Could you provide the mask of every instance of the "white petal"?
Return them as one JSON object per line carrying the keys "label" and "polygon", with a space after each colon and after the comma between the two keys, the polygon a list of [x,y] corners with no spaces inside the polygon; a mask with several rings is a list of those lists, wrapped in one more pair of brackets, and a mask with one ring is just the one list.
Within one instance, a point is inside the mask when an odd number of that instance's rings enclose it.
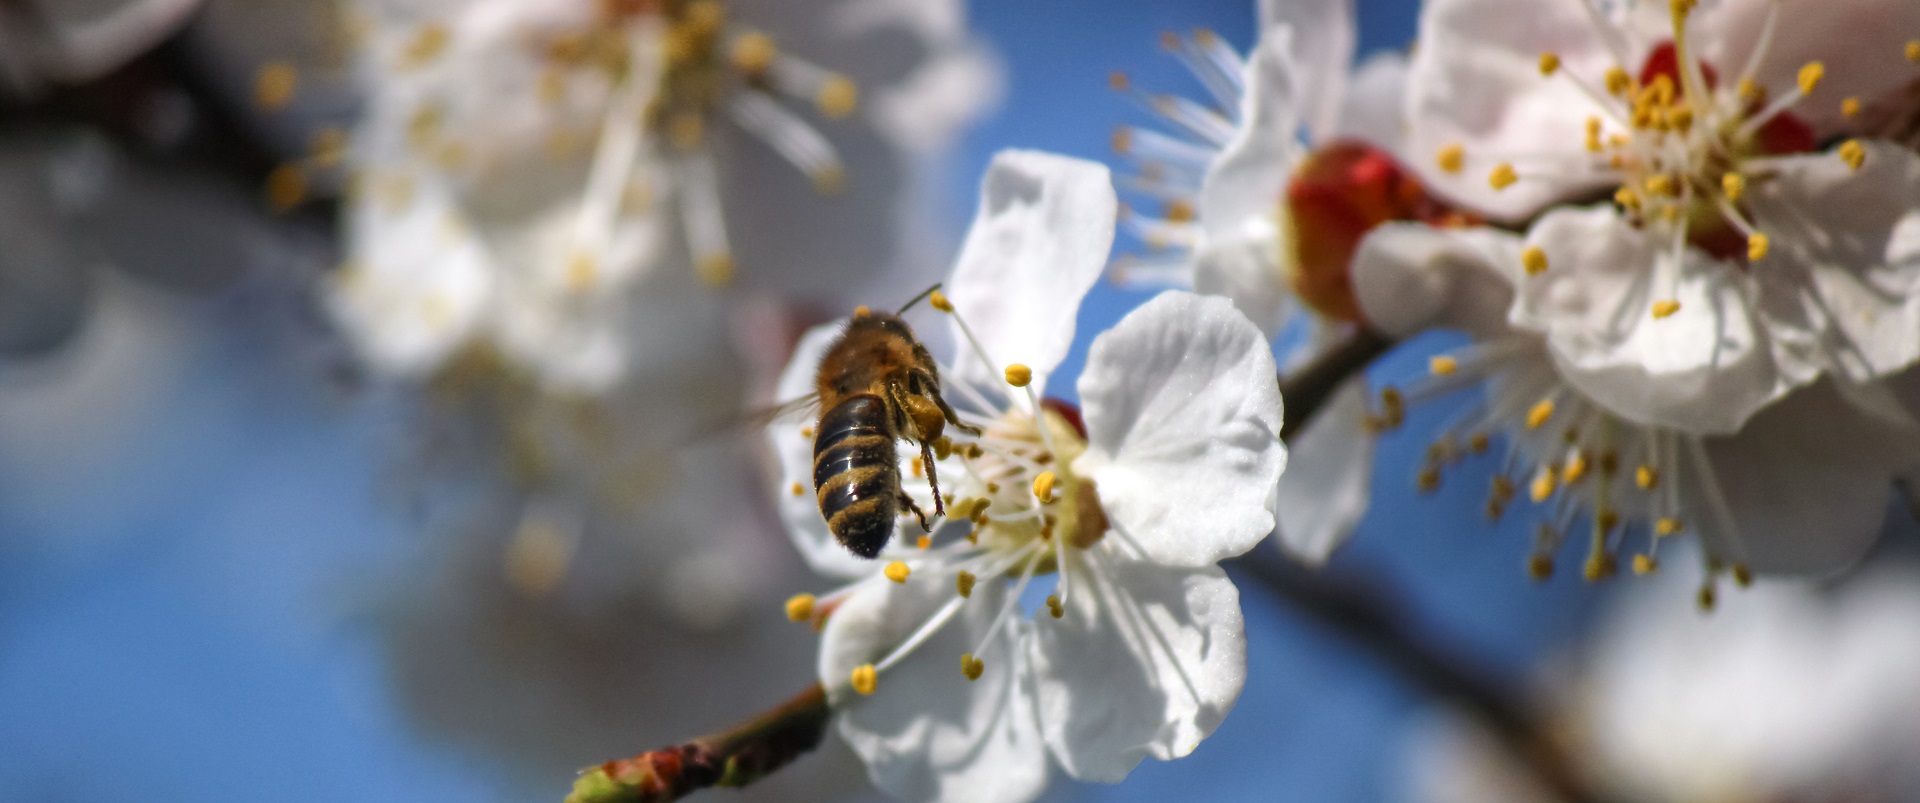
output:
{"label": "white petal", "polygon": [[[1780,159],[1776,179],[1761,186],[1751,201],[1757,226],[1771,237],[1782,264],[1776,265],[1771,258],[1757,266],[1763,291],[1812,292],[1801,306],[1813,320],[1804,325],[1818,328],[1848,379],[1863,381],[1895,372],[1920,359],[1920,155],[1882,142],[1866,141],[1866,166],[1857,172],[1832,153]],[[1788,268],[1808,271],[1808,276],[1780,276]]]}
{"label": "white petal", "polygon": [[1360,64],[1350,78],[1333,137],[1359,139],[1383,148],[1405,164],[1417,158],[1408,151],[1405,103],[1410,65],[1408,58],[1400,53],[1384,51],[1371,55]]}
{"label": "white petal", "polygon": [[1315,142],[1323,142],[1331,135],[1339,117],[1355,46],[1353,0],[1261,0],[1259,18],[1263,39],[1267,38],[1276,26],[1285,26],[1292,33],[1284,40],[1282,53],[1300,77],[1298,109]]}
{"label": "white petal", "polygon": [[1544,333],[1557,365],[1570,384],[1628,420],[1700,434],[1734,433],[1754,412],[1815,375],[1806,366],[1777,360],[1771,340],[1748,306],[1741,266],[1714,261],[1694,247],[1684,250],[1685,273],[1675,289],[1680,310],[1665,318],[1652,317],[1656,261],[1670,258],[1651,233],[1633,228],[1609,207],[1550,211],[1530,229],[1528,242],[1545,250],[1550,267],[1543,273],[1522,279],[1511,317],[1515,326]]}
{"label": "white petal", "polygon": [[1364,317],[1373,329],[1397,337],[1406,337],[1432,327],[1459,329],[1483,340],[1509,333],[1506,317],[1514,296],[1511,275],[1519,265],[1522,243],[1519,237],[1493,228],[1439,229],[1417,223],[1385,223],[1368,232],[1357,248],[1351,266],[1355,294]]}
{"label": "white petal", "polygon": [[[1000,383],[1007,364],[1022,363],[1033,371],[1035,389],[1044,389],[1044,378],[1062,361],[1073,341],[1079,303],[1104,270],[1113,241],[1117,202],[1108,169],[1097,163],[1034,151],[1008,150],[996,154],[983,179],[977,213],[945,290],[957,312],[973,329],[994,365],[988,365],[964,347],[956,367],[960,380],[983,384]],[[956,343],[966,342],[956,325],[953,335]]]}
{"label": "white petal", "polygon": [[1725,0],[1705,7],[1718,13],[1695,26],[1700,53],[1719,67],[1724,82],[1747,64],[1760,39],[1769,6],[1780,5],[1780,15],[1755,80],[1778,96],[1795,86],[1799,69],[1812,60],[1823,62],[1825,76],[1814,94],[1792,107],[1795,114],[1814,126],[1823,137],[1850,124],[1840,111],[1841,98],[1856,97],[1869,103],[1912,82],[1913,66],[1903,58],[1904,43],[1920,35],[1920,5],[1902,0],[1828,0],[1818,3],[1779,3],[1775,0]]}
{"label": "white petal", "polygon": [[1069,774],[1086,781],[1119,782],[1148,754],[1164,760],[1186,756],[1219,725],[1236,700],[1245,682],[1245,636],[1237,589],[1218,566],[1178,569],[1115,557],[1113,552],[1098,550],[1073,559],[1072,588],[1063,618],[1037,617],[1032,653],[1040,721],[1048,746]]}
{"label": "white petal", "polygon": [[839,716],[839,732],[866,763],[874,784],[897,798],[933,801],[1026,801],[1038,796],[1049,780],[1048,758],[1034,714],[1032,680],[1020,636],[1031,624],[1017,615],[1008,620],[983,653],[986,668],[980,679],[969,682],[961,672],[960,655],[975,650],[1007,594],[1004,583],[984,579],[945,628],[881,676],[873,695],[860,697],[847,686],[853,668],[881,660],[954,597],[951,576],[915,576],[902,585],[877,577],[868,581],[830,617],[820,647],[820,672]]}
{"label": "white petal", "polygon": [[[1549,202],[1603,187],[1604,180],[1523,170],[1521,182],[1496,192],[1487,181],[1494,165],[1523,156],[1565,161],[1568,167],[1590,161],[1584,149],[1586,119],[1605,113],[1566,76],[1542,77],[1537,66],[1542,51],[1553,51],[1562,59],[1562,71],[1596,83],[1616,61],[1579,2],[1516,2],[1512,0],[1435,0],[1426,5],[1420,21],[1420,44],[1414,55],[1406,86],[1411,164],[1434,190],[1501,221],[1517,222]],[[1438,168],[1435,154],[1451,144],[1465,147],[1464,170],[1451,174]]]}
{"label": "white petal", "polygon": [[1273,530],[1272,493],[1286,462],[1286,450],[1278,438],[1282,410],[1274,361],[1263,335],[1224,299],[1169,290],[1141,306],[1094,340],[1078,387],[1089,440],[1088,451],[1076,460],[1072,470],[1093,479],[1116,534],[1144,551],[1149,560],[1179,566],[1203,566],[1246,551]]}
{"label": "white petal", "polygon": [[1355,377],[1342,384],[1290,444],[1289,458],[1293,470],[1283,474],[1278,484],[1275,510],[1278,543],[1289,555],[1310,565],[1321,565],[1352,533],[1369,505],[1375,438],[1363,425],[1368,412],[1365,377]]}
{"label": "white petal", "polygon": [[381,370],[406,376],[422,376],[438,368],[453,350],[479,330],[489,305],[494,302],[493,263],[446,190],[437,181],[415,181],[412,202],[397,210],[378,200],[357,205],[348,220],[347,240],[353,245],[349,265],[329,294],[330,307],[370,360]]}
{"label": "white petal", "polygon": [[[813,437],[809,436],[817,420],[817,410],[811,408],[786,415],[768,424],[767,433],[781,468],[777,493],[780,517],[800,554],[815,571],[831,577],[852,578],[872,573],[875,564],[850,552],[834,538],[820,512],[813,484]],[[776,402],[786,403],[814,394],[814,376],[821,358],[844,329],[845,321],[837,321],[810,329],[799,342],[776,388]]]}

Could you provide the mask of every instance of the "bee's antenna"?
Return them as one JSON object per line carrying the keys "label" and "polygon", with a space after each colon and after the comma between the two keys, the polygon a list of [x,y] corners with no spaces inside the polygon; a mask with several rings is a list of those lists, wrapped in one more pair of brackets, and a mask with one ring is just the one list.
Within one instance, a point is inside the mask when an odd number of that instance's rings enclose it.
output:
{"label": "bee's antenna", "polygon": [[942,288],[942,283],[936,283],[914,297],[899,309],[896,315],[902,315],[918,303]]}

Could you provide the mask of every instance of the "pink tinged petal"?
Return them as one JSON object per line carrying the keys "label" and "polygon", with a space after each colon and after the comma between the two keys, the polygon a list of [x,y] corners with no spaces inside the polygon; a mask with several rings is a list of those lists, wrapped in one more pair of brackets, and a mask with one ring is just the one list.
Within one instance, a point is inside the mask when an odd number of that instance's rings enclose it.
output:
{"label": "pink tinged petal", "polygon": [[876,576],[862,585],[829,618],[820,647],[820,676],[838,713],[838,732],[865,762],[874,785],[901,799],[936,801],[1024,801],[1036,798],[1048,783],[1049,759],[1034,712],[1034,689],[1023,642],[1031,623],[1016,616],[1006,621],[982,653],[985,668],[978,680],[970,681],[961,672],[961,656],[976,650],[1008,593],[1004,583],[984,579],[944,628],[895,665],[880,674],[873,695],[858,695],[847,686],[854,668],[879,662],[956,597],[950,576],[915,576],[900,585]]}
{"label": "pink tinged petal", "polygon": [[1388,152],[1403,164],[1410,164],[1421,156],[1413,154],[1408,149],[1405,104],[1410,63],[1406,56],[1396,52],[1379,52],[1365,59],[1350,78],[1333,136],[1338,139],[1358,139],[1374,145]]}
{"label": "pink tinged petal", "polygon": [[[1006,364],[1021,363],[1033,370],[1035,390],[1044,388],[1044,377],[1056,367],[1072,344],[1079,302],[1104,270],[1112,244],[1118,203],[1107,167],[1093,162],[1034,151],[1008,150],[997,154],[983,177],[979,207],[945,290],[956,311],[974,331],[994,365],[988,365],[966,347],[955,368],[960,379],[980,384],[1002,384]],[[956,326],[952,336],[957,344],[967,342]]]}
{"label": "pink tinged petal", "polygon": [[1094,480],[1107,515],[1119,539],[1143,551],[1145,559],[1174,566],[1200,567],[1246,551],[1273,530],[1272,493],[1286,462],[1286,448],[1278,439],[1282,408],[1274,360],[1262,334],[1226,300],[1170,290],[1142,305],[1093,341],[1079,387],[1090,446],[1071,468]]}
{"label": "pink tinged petal", "polygon": [[1121,558],[1108,550],[1080,555],[1064,617],[1038,617],[1032,653],[1040,722],[1048,747],[1070,775],[1083,780],[1118,783],[1147,755],[1164,760],[1186,756],[1219,725],[1236,700],[1245,682],[1245,636],[1237,589],[1218,566],[1179,569]]}
{"label": "pink tinged petal", "polygon": [[1419,223],[1386,223],[1375,228],[1363,238],[1352,262],[1353,284],[1360,309],[1371,328],[1396,337],[1406,337],[1432,327],[1459,329],[1481,340],[1510,333],[1506,317],[1515,295],[1511,276],[1519,271],[1522,246],[1520,237],[1492,228],[1438,229]]}
{"label": "pink tinged petal", "polygon": [[329,307],[365,355],[380,371],[407,376],[422,376],[438,369],[451,353],[480,330],[492,304],[498,303],[493,262],[442,184],[416,178],[413,198],[401,209],[376,201],[355,206],[348,220],[347,241],[353,244],[349,268],[339,275],[328,296]]}
{"label": "pink tinged petal", "polygon": [[1751,310],[1741,266],[1716,262],[1695,248],[1684,250],[1685,271],[1672,296],[1681,306],[1664,319],[1651,315],[1653,301],[1667,297],[1660,276],[1674,267],[1654,268],[1671,254],[1651,233],[1631,227],[1611,207],[1551,211],[1531,228],[1527,241],[1547,254],[1550,268],[1523,280],[1510,317],[1516,327],[1541,332],[1565,380],[1593,400],[1631,421],[1699,434],[1733,433],[1756,411],[1817,375],[1810,366],[1778,356],[1768,332]]}
{"label": "pink tinged petal", "polygon": [[[818,417],[817,405],[780,417],[767,425],[767,434],[782,470],[777,491],[779,515],[795,545],[812,570],[831,577],[852,578],[873,573],[875,562],[858,557],[837,542],[821,514],[813,486],[813,429]],[[819,361],[846,325],[844,320],[813,327],[802,337],[776,388],[776,403],[787,403],[814,394],[814,377]]]}
{"label": "pink tinged petal", "polygon": [[1283,474],[1278,483],[1275,514],[1278,523],[1277,540],[1284,551],[1307,565],[1320,565],[1350,537],[1368,507],[1374,454],[1374,436],[1366,430],[1367,392],[1364,376],[1345,382],[1291,443],[1289,457],[1293,470]]}
{"label": "pink tinged petal", "polygon": [[1259,7],[1259,23],[1265,40],[1278,25],[1291,31],[1279,49],[1280,55],[1288,61],[1300,79],[1297,108],[1315,143],[1329,138],[1339,119],[1348,71],[1355,48],[1353,0],[1262,0]]}
{"label": "pink tinged petal", "polygon": [[1913,66],[1904,56],[1905,43],[1920,36],[1920,4],[1899,0],[1832,0],[1779,3],[1775,0],[1723,0],[1711,18],[1695,26],[1702,55],[1721,67],[1724,74],[1744,68],[1761,42],[1769,5],[1780,5],[1779,19],[1754,79],[1778,96],[1796,86],[1797,72],[1810,61],[1821,61],[1825,73],[1815,92],[1792,108],[1795,114],[1812,125],[1823,138],[1845,128],[1849,122],[1841,112],[1841,100],[1852,96],[1869,103],[1910,84],[1915,78]]}
{"label": "pink tinged petal", "polygon": [[[1590,161],[1584,149],[1586,119],[1605,112],[1566,75],[1541,76],[1539,54],[1550,50],[1561,58],[1561,71],[1598,85],[1616,61],[1579,0],[1537,3],[1508,0],[1437,0],[1426,5],[1420,21],[1420,46],[1414,54],[1406,85],[1410,162],[1433,191],[1500,221],[1519,222],[1550,202],[1588,193],[1609,183],[1597,175],[1583,175],[1574,167]],[[1521,182],[1496,192],[1487,180],[1494,165],[1524,157],[1557,163],[1553,170],[1524,169]],[[1436,164],[1436,153],[1452,145],[1464,146],[1466,160],[1460,172],[1445,172]],[[1641,44],[1626,68],[1635,72],[1649,42]]]}
{"label": "pink tinged petal", "polygon": [[[1882,142],[1863,141],[1868,167],[1857,172],[1831,153],[1780,159],[1778,178],[1761,186],[1751,201],[1757,225],[1771,237],[1783,264],[1759,264],[1762,291],[1810,293],[1801,306],[1810,320],[1796,322],[1827,340],[1837,367],[1849,380],[1864,381],[1891,373],[1920,360],[1920,155]],[[1781,274],[1789,270],[1806,271],[1804,289]]]}
{"label": "pink tinged petal", "polygon": [[1822,575],[1837,572],[1855,563],[1877,539],[1884,525],[1894,476],[1920,456],[1920,424],[1875,415],[1833,382],[1821,382],[1796,391],[1773,406],[1758,413],[1736,437],[1708,440],[1706,449],[1734,520],[1738,539],[1729,555],[1759,572]]}

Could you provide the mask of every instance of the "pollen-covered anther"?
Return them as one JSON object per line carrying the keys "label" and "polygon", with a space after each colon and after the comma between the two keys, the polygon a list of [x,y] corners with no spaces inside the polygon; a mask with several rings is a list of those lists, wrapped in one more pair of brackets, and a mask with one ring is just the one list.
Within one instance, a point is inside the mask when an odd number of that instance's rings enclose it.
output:
{"label": "pollen-covered anther", "polygon": [[1743,588],[1750,587],[1753,581],[1753,575],[1749,567],[1742,563],[1735,563],[1731,569],[1731,574],[1736,584]]}
{"label": "pollen-covered anther", "polygon": [[896,583],[905,583],[911,572],[910,568],[906,563],[899,561],[895,561],[890,563],[884,568],[883,573],[888,579]]}
{"label": "pollen-covered anther", "polygon": [[816,97],[816,105],[821,114],[831,119],[842,119],[850,115],[858,106],[858,91],[854,82],[845,76],[834,75],[822,82]]}
{"label": "pollen-covered anther", "polygon": [[1742,77],[1736,86],[1736,94],[1743,101],[1750,104],[1762,104],[1766,99],[1767,91],[1751,77]]}
{"label": "pollen-covered anther", "polygon": [[976,576],[970,572],[962,570],[956,576],[956,592],[963,598],[969,598],[977,580]]}
{"label": "pollen-covered anther", "polygon": [[1920,64],[1920,39],[1914,39],[1905,43],[1904,48],[1904,55],[1912,63]]}
{"label": "pollen-covered anther", "polygon": [[1619,525],[1620,515],[1618,511],[1610,508],[1605,508],[1597,511],[1594,515],[1595,528],[1602,533],[1609,532]]}
{"label": "pollen-covered anther", "polygon": [[1601,152],[1604,148],[1604,143],[1601,137],[1602,122],[1598,116],[1588,116],[1586,123],[1585,146],[1589,152]]}
{"label": "pollen-covered anther", "polygon": [[1702,585],[1696,595],[1696,603],[1702,611],[1711,611],[1715,609],[1717,600],[1716,590],[1710,582]]}
{"label": "pollen-covered anther", "polygon": [[1630,187],[1622,186],[1614,193],[1614,201],[1629,212],[1637,214],[1641,211],[1642,201],[1639,194]]}
{"label": "pollen-covered anther", "polygon": [[1032,482],[1032,491],[1035,497],[1043,504],[1050,504],[1054,499],[1054,491],[1057,480],[1056,475],[1050,471],[1045,471],[1036,476]]}
{"label": "pollen-covered anther", "polygon": [[254,91],[254,99],[257,106],[264,110],[273,111],[281,109],[288,105],[294,96],[298,82],[298,73],[294,66],[288,63],[275,61],[262,66],[256,75]]}
{"label": "pollen-covered anther", "polygon": [[792,482],[789,489],[790,494],[797,497],[804,495],[804,486],[798,482]]}
{"label": "pollen-covered anther", "polygon": [[801,593],[790,597],[785,604],[785,614],[790,621],[798,622],[808,620],[813,614],[816,603],[816,598],[813,594]]}
{"label": "pollen-covered anther", "polygon": [[1518,175],[1514,167],[1509,163],[1500,163],[1489,174],[1488,181],[1490,186],[1496,191],[1505,189],[1518,181]]}
{"label": "pollen-covered anther", "polygon": [[1558,486],[1557,472],[1550,466],[1542,469],[1532,482],[1530,488],[1530,498],[1537,503],[1543,502],[1553,495]]}
{"label": "pollen-covered anther", "polygon": [[1031,369],[1023,364],[1015,363],[1007,366],[1004,371],[1004,379],[1010,385],[1016,387],[1025,387],[1031,383],[1033,376]]}
{"label": "pollen-covered anther", "polygon": [[1659,537],[1669,537],[1681,533],[1684,529],[1684,525],[1679,519],[1671,517],[1660,517],[1654,521],[1654,534]]}
{"label": "pollen-covered anther", "polygon": [[969,652],[961,656],[961,669],[964,676],[970,681],[977,680],[984,673],[984,662]]}
{"label": "pollen-covered anther", "polygon": [[1561,60],[1559,56],[1552,52],[1544,52],[1539,55],[1538,64],[1540,73],[1544,76],[1550,76],[1557,72],[1561,65]]}
{"label": "pollen-covered anther", "polygon": [[1857,140],[1849,140],[1838,146],[1837,153],[1841,159],[1846,162],[1851,170],[1858,171],[1862,166],[1866,157],[1864,146]]}
{"label": "pollen-covered anther", "polygon": [[872,695],[877,687],[877,670],[873,664],[864,664],[852,670],[850,677],[850,684],[855,691],[862,695]]}
{"label": "pollen-covered anther", "polygon": [[1862,105],[1858,97],[1849,97],[1842,100],[1840,105],[1840,109],[1843,116],[1850,118],[1856,117],[1860,113]]}
{"label": "pollen-covered anther", "polygon": [[1444,355],[1437,355],[1429,358],[1429,367],[1431,372],[1436,375],[1445,376],[1454,374],[1458,368],[1458,361],[1455,357]]}
{"label": "pollen-covered anther", "polygon": [[1632,562],[1633,570],[1636,575],[1645,576],[1656,572],[1659,565],[1657,559],[1650,555],[1644,554],[1635,554]]}
{"label": "pollen-covered anther", "polygon": [[1048,595],[1045,602],[1052,617],[1058,619],[1063,617],[1065,612],[1062,602],[1057,594]]}
{"label": "pollen-covered anther", "polygon": [[1555,405],[1551,399],[1546,399],[1538,402],[1530,408],[1526,416],[1525,425],[1528,430],[1537,430],[1547,422],[1554,413]]}
{"label": "pollen-covered anther", "polygon": [[1463,144],[1453,143],[1441,147],[1436,154],[1436,164],[1443,171],[1450,174],[1460,173],[1464,167],[1465,152]]}
{"label": "pollen-covered anther", "polygon": [[1521,260],[1523,267],[1528,275],[1537,275],[1546,271],[1549,266],[1548,258],[1543,249],[1537,246],[1528,246],[1521,252]]}
{"label": "pollen-covered anther", "polygon": [[1416,488],[1423,493],[1431,493],[1437,491],[1440,486],[1441,472],[1438,466],[1429,465],[1422,468],[1416,476]]}
{"label": "pollen-covered anther", "polygon": [[1644,464],[1637,467],[1635,471],[1635,483],[1641,490],[1654,490],[1658,485],[1661,478],[1657,468]]}
{"label": "pollen-covered anther", "polygon": [[1739,173],[1729,172],[1721,176],[1721,187],[1726,200],[1730,202],[1737,202],[1743,197],[1747,183],[1745,177]]}
{"label": "pollen-covered anther", "polygon": [[1614,576],[1618,570],[1618,561],[1612,554],[1602,551],[1598,551],[1589,555],[1583,567],[1584,578],[1589,582],[1597,582]]}
{"label": "pollen-covered anther", "polygon": [[1562,470],[1563,480],[1566,484],[1571,485],[1580,481],[1588,471],[1589,462],[1585,454],[1575,454],[1566,461]]}
{"label": "pollen-covered anther", "polygon": [[1651,313],[1654,318],[1659,319],[1663,319],[1676,313],[1680,308],[1680,304],[1677,300],[1667,299],[1663,299],[1654,302],[1651,306]]}
{"label": "pollen-covered anther", "polygon": [[748,75],[759,75],[769,68],[778,54],[778,50],[769,36],[759,32],[749,32],[736,39],[731,48],[730,57],[735,68]]}
{"label": "pollen-covered anther", "polygon": [[1799,71],[1797,77],[1798,88],[1804,94],[1811,94],[1824,76],[1825,69],[1823,63],[1817,60],[1806,63]]}
{"label": "pollen-covered anther", "polygon": [[1606,91],[1610,94],[1618,96],[1626,94],[1633,88],[1633,80],[1630,74],[1623,68],[1616,65],[1607,70],[1604,77]]}
{"label": "pollen-covered anther", "polygon": [[1486,452],[1490,445],[1490,437],[1485,433],[1475,433],[1468,438],[1468,446],[1470,451],[1476,454],[1481,454]]}
{"label": "pollen-covered anther", "polygon": [[287,212],[305,201],[308,193],[308,181],[304,171],[296,164],[282,164],[270,171],[266,180],[266,193],[268,202],[275,212]]}
{"label": "pollen-covered anther", "polygon": [[1750,262],[1756,262],[1765,258],[1769,252],[1770,242],[1768,236],[1762,233],[1754,233],[1748,237],[1748,258]]}
{"label": "pollen-covered anther", "polygon": [[929,535],[919,535],[916,542],[917,549],[926,550],[930,548],[932,544],[932,537]]}
{"label": "pollen-covered anther", "polygon": [[717,288],[729,286],[733,280],[735,272],[735,265],[732,256],[726,253],[708,255],[700,261],[696,269],[697,278],[708,286]]}
{"label": "pollen-covered anther", "polygon": [[1534,553],[1529,556],[1527,563],[1527,571],[1530,578],[1536,581],[1544,581],[1551,578],[1555,568],[1552,556],[1544,553]]}
{"label": "pollen-covered anther", "polygon": [[1678,193],[1678,186],[1671,175],[1663,173],[1657,173],[1646,178],[1642,185],[1649,195],[1675,197]]}

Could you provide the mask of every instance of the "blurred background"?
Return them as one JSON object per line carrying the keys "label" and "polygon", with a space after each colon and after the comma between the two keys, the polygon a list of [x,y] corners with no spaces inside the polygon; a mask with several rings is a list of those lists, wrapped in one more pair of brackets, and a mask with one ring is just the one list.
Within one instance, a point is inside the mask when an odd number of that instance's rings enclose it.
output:
{"label": "blurred background", "polygon": [[[261,63],[299,40],[277,33],[312,21],[298,2],[163,3],[116,43],[124,60],[35,59],[34,25],[58,3],[0,3],[0,59],[10,88],[0,116],[0,339],[0,772],[0,800],[558,801],[578,767],[712,731],[785,698],[812,679],[812,637],[779,616],[779,599],[820,586],[766,521],[762,486],[746,480],[704,489],[694,516],[654,525],[698,529],[693,520],[737,522],[672,543],[727,545],[698,559],[628,550],[595,565],[591,583],[645,586],[604,599],[522,598],[526,583],[500,584],[502,542],[488,522],[526,513],[424,440],[418,407],[359,368],[311,293],[340,259],[335,210],[324,202],[277,213],[261,188],[301,123],[256,113],[246,99]],[[1451,411],[1431,404],[1382,442],[1371,513],[1320,580],[1369,592],[1407,636],[1571,735],[1623,800],[1917,800],[1898,763],[1915,735],[1873,719],[1889,700],[1920,704],[1920,664],[1896,646],[1920,643],[1920,603],[1908,589],[1912,517],[1889,510],[1890,537],[1861,581],[1805,587],[1762,583],[1702,621],[1685,581],[1585,585],[1569,573],[1537,585],[1522,570],[1530,526],[1520,516],[1492,526],[1480,514],[1486,477],[1464,468],[1433,495],[1412,493],[1425,439]],[[1050,799],[1549,800],[1480,723],[1252,573],[1240,573],[1250,641],[1247,691],[1221,729],[1187,760],[1144,763],[1124,785],[1055,784]],[[1138,86],[1198,97],[1200,87],[1158,43],[1161,32],[1210,28],[1244,52],[1254,38],[1251,0],[975,0],[966,11],[1002,73],[997,101],[930,170],[931,239],[950,249],[972,213],[977,178],[996,149],[1019,146],[1107,160],[1113,127],[1150,118],[1106,84],[1120,70]],[[772,800],[875,799],[853,757],[831,737],[824,748],[747,796]],[[1413,0],[1359,0],[1360,56],[1410,45],[1418,9]],[[1070,387],[1087,340],[1150,295],[1101,285],[1082,312],[1081,342],[1058,385]],[[1381,378],[1414,374],[1445,337],[1404,345],[1372,369]],[[1778,786],[1738,783],[1769,750],[1801,758]],[[1730,733],[1799,730],[1800,742],[1722,747]],[[350,106],[322,81],[304,95],[318,118]],[[736,571],[756,579],[752,590],[723,587]],[[1617,693],[1642,708],[1609,707]]]}

